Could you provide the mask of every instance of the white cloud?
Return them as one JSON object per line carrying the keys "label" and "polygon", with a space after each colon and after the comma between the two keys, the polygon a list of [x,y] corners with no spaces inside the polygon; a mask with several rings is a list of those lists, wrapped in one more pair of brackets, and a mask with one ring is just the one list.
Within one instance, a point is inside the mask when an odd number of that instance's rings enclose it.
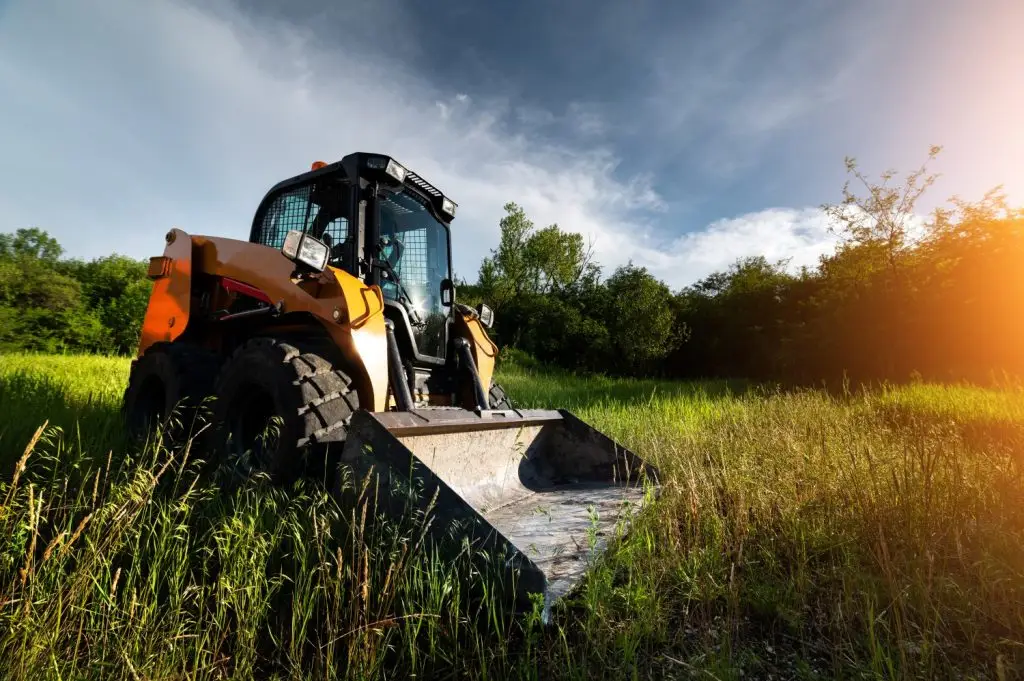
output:
{"label": "white cloud", "polygon": [[[840,242],[843,224],[817,207],[798,208],[773,208],[718,220],[701,229],[684,234],[669,242],[661,252],[644,251],[645,260],[653,273],[674,286],[682,287],[716,271],[723,271],[739,259],[762,255],[771,263],[784,262],[786,271],[797,274],[802,267],[816,268],[822,255],[833,253]],[[928,217],[921,215],[905,213],[900,219],[910,241],[923,238],[927,231]],[[856,207],[846,205],[844,220],[859,220],[865,226],[873,224],[875,220]]]}
{"label": "white cloud", "polygon": [[817,264],[820,256],[833,250],[838,240],[829,230],[830,221],[819,208],[788,209],[774,208],[732,218],[717,220],[704,230],[682,236],[673,244],[686,266],[694,270],[701,269],[707,274],[726,267],[741,257],[763,255],[771,262],[787,259],[789,271],[796,271],[803,266],[813,267]]}
{"label": "white cloud", "polygon": [[773,208],[736,217],[718,220],[699,230],[687,233],[665,243],[664,248],[654,249],[649,246],[643,249],[641,258],[636,258],[636,264],[645,265],[657,276],[678,289],[714,272],[724,270],[737,260],[745,257],[763,255],[771,262],[786,260],[788,271],[797,272],[801,266],[814,267],[822,254],[832,252],[838,240],[829,230],[829,218],[818,208]]}

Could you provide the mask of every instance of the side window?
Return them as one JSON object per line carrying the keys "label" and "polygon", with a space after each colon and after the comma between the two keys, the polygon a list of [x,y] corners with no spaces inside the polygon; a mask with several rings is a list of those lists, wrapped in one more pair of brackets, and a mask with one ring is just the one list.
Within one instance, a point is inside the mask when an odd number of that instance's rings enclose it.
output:
{"label": "side window", "polygon": [[314,184],[310,201],[313,207],[306,229],[308,233],[327,244],[331,249],[330,263],[345,268],[345,260],[353,255],[349,241],[351,235],[349,227],[350,197],[350,186],[345,180],[334,177],[321,179]]}
{"label": "side window", "polygon": [[331,247],[330,262],[337,266],[346,266],[344,261],[352,257],[351,244],[347,243],[350,237],[349,220],[349,185],[343,178],[322,178],[315,183],[289,190],[274,198],[260,219],[256,242],[274,248],[281,248],[288,232],[292,230],[302,231],[315,237]]}
{"label": "side window", "polygon": [[275,198],[264,214],[260,226],[258,238],[258,243],[280,249],[288,232],[292,230],[301,230],[305,231],[315,218],[319,209],[317,205],[310,202],[311,186],[305,186],[288,191]]}
{"label": "side window", "polygon": [[330,246],[336,246],[345,243],[349,237],[349,220],[345,217],[336,217],[328,222],[320,221],[314,221],[310,233],[314,236]]}

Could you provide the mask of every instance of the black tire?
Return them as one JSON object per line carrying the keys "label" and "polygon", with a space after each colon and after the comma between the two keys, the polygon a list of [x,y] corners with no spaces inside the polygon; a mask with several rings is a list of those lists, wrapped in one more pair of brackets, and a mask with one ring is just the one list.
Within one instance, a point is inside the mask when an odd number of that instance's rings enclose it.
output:
{"label": "black tire", "polygon": [[488,396],[488,401],[490,409],[512,409],[513,405],[511,401],[500,384],[492,382]]}
{"label": "black tire", "polygon": [[358,396],[349,377],[325,357],[330,349],[290,343],[275,338],[259,337],[250,340],[239,347],[221,368],[214,390],[216,398],[214,410],[218,428],[215,443],[216,452],[228,461],[234,470],[245,475],[257,470],[267,473],[276,483],[292,482],[304,472],[306,450],[313,445],[329,441],[340,452],[352,414],[359,408]]}
{"label": "black tire", "polygon": [[137,443],[144,440],[158,424],[163,426],[165,436],[172,442],[180,441],[194,433],[195,419],[202,402],[211,392],[219,361],[215,354],[201,347],[179,342],[161,342],[150,346],[141,357],[133,362],[122,404],[122,416],[129,439]]}

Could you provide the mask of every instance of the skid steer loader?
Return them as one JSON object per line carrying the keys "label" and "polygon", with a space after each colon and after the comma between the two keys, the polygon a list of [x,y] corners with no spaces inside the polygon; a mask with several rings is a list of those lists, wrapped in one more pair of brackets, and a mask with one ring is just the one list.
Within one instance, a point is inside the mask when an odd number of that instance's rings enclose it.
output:
{"label": "skid steer loader", "polygon": [[[485,304],[473,309],[457,302],[451,275],[451,225],[457,206],[449,197],[387,155],[353,153],[334,163],[315,162],[309,171],[271,187],[255,213],[248,242],[170,230],[163,255],[150,260],[148,274],[154,283],[122,407],[129,432],[139,434],[212,396],[215,455],[249,461],[279,481],[302,474],[303,454],[319,448],[340,466],[382,471],[391,484],[416,486],[436,514],[493,555],[510,577],[517,602],[539,593],[548,605],[572,589],[607,543],[658,490],[656,469],[564,410],[516,410],[492,377],[498,349],[486,334],[494,315]],[[271,422],[277,428],[275,437],[263,437]]]}

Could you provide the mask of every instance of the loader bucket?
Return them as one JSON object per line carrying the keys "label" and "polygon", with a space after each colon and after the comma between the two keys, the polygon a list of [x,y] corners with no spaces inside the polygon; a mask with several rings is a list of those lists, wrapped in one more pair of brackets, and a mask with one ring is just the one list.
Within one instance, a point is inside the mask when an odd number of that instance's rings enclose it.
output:
{"label": "loader bucket", "polygon": [[430,504],[435,530],[468,538],[492,557],[514,602],[527,605],[531,594],[543,594],[545,616],[555,601],[570,592],[615,536],[620,522],[628,522],[658,490],[657,469],[564,410],[513,410],[477,412],[443,408],[400,412],[357,412],[353,417],[342,456],[342,460],[387,473],[389,487],[416,488],[420,499]]}

